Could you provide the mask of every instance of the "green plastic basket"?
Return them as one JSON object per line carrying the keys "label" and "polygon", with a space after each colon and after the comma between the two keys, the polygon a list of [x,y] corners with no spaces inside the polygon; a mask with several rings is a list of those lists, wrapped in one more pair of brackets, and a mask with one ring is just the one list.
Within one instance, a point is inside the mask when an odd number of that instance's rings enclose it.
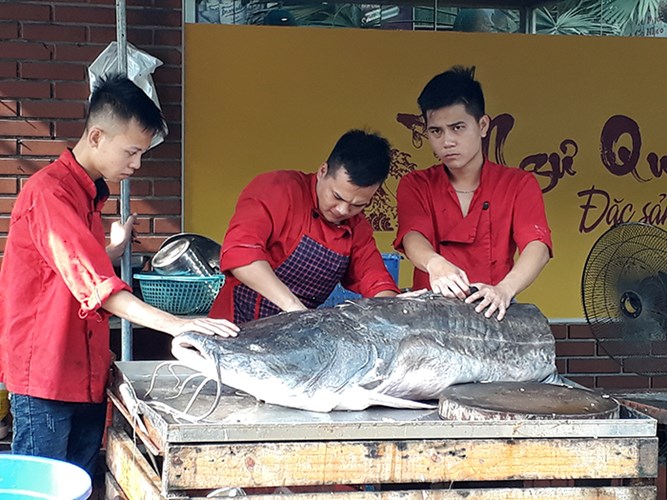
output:
{"label": "green plastic basket", "polygon": [[202,315],[208,313],[216,296],[224,283],[225,276],[221,274],[212,276],[178,275],[160,275],[156,273],[134,273],[134,278],[138,280],[144,302],[167,312],[178,315]]}

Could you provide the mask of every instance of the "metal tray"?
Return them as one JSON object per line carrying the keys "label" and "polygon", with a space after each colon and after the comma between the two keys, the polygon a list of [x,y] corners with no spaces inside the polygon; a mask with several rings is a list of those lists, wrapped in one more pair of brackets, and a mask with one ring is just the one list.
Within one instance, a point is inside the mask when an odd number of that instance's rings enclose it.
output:
{"label": "metal tray", "polygon": [[[380,407],[375,407],[362,411],[336,411],[328,413],[318,413],[292,409],[263,403],[224,386],[220,403],[206,421],[190,422],[180,420],[164,410],[153,407],[152,403],[165,404],[183,410],[191,399],[198,381],[192,380],[178,397],[177,378],[184,381],[192,372],[186,368],[174,367],[173,375],[165,366],[159,370],[153,390],[146,396],[154,372],[160,361],[128,361],[115,363],[117,375],[113,391],[130,411],[138,411],[159,433],[161,441],[172,443],[207,442],[279,441],[396,439],[515,438],[639,437],[656,435],[657,425],[656,420],[630,408],[622,407],[620,418],[600,420],[514,420],[492,421],[447,421],[439,418],[436,400],[432,410],[403,410]],[[210,409],[215,397],[215,385],[211,381],[195,399],[190,414],[203,415]]]}

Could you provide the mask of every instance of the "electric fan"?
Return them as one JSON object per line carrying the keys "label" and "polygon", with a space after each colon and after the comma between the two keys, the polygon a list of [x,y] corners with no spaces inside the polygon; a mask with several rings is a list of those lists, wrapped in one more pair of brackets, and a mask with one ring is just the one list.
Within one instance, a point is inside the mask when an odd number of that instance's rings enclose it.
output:
{"label": "electric fan", "polygon": [[601,235],[594,244],[587,258],[581,282],[583,307],[587,321],[595,338],[602,349],[623,367],[623,371],[644,374],[658,375],[667,373],[667,363],[646,364],[645,359],[665,353],[667,336],[667,231],[649,224],[629,222],[614,226]]}

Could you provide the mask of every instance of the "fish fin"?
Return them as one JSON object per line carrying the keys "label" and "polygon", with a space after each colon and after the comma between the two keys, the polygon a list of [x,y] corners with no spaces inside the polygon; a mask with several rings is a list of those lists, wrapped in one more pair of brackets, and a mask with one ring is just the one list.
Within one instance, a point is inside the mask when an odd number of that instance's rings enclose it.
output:
{"label": "fish fin", "polygon": [[361,387],[353,391],[350,391],[334,409],[337,410],[362,410],[372,406],[384,406],[393,408],[408,409],[430,409],[437,408],[437,404],[432,404],[404,399],[366,390]]}
{"label": "fish fin", "polygon": [[561,376],[555,369],[554,371],[547,376],[538,381],[541,383],[557,385],[569,385],[568,382],[571,382]]}

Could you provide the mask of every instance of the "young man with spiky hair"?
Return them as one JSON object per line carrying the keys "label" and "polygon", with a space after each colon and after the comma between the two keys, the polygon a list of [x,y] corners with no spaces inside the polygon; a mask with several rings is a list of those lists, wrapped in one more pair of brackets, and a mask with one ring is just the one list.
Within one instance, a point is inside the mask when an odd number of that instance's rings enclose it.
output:
{"label": "young man with spiky hair", "polygon": [[113,75],[100,81],[92,93],[83,134],[73,149],[66,149],[58,159],[32,176],[21,190],[11,214],[9,233],[0,275],[0,378],[12,394],[13,434],[12,449],[14,453],[61,459],[78,465],[93,475],[105,424],[105,392],[111,359],[108,317],[113,314],[137,324],[173,335],[187,330],[233,337],[238,329],[227,321],[179,318],[146,304],[133,295],[130,287],[115,275],[112,259],[120,256],[132,237],[133,216],[117,227],[121,236],[106,247],[101,211],[110,191],[105,181],[122,181],[140,168],[142,155],[147,151],[154,136],[165,134],[165,122],[160,110],[144,92],[126,77]]}
{"label": "young man with spiky hair", "polygon": [[[426,169],[412,172],[401,179],[397,192],[398,230],[394,246],[405,254],[415,266],[413,288],[417,290],[427,288],[451,298],[456,297],[469,303],[478,302],[475,309],[489,318],[496,314],[498,319],[502,319],[514,296],[532,284],[548,261],[552,252],[551,232],[547,222],[541,190],[533,174],[514,168],[494,164],[484,157],[482,143],[489,130],[490,118],[485,113],[485,104],[481,85],[474,78],[474,68],[456,66],[436,76],[425,86],[418,99],[429,143],[440,163]],[[518,249],[519,257],[513,260]]]}

